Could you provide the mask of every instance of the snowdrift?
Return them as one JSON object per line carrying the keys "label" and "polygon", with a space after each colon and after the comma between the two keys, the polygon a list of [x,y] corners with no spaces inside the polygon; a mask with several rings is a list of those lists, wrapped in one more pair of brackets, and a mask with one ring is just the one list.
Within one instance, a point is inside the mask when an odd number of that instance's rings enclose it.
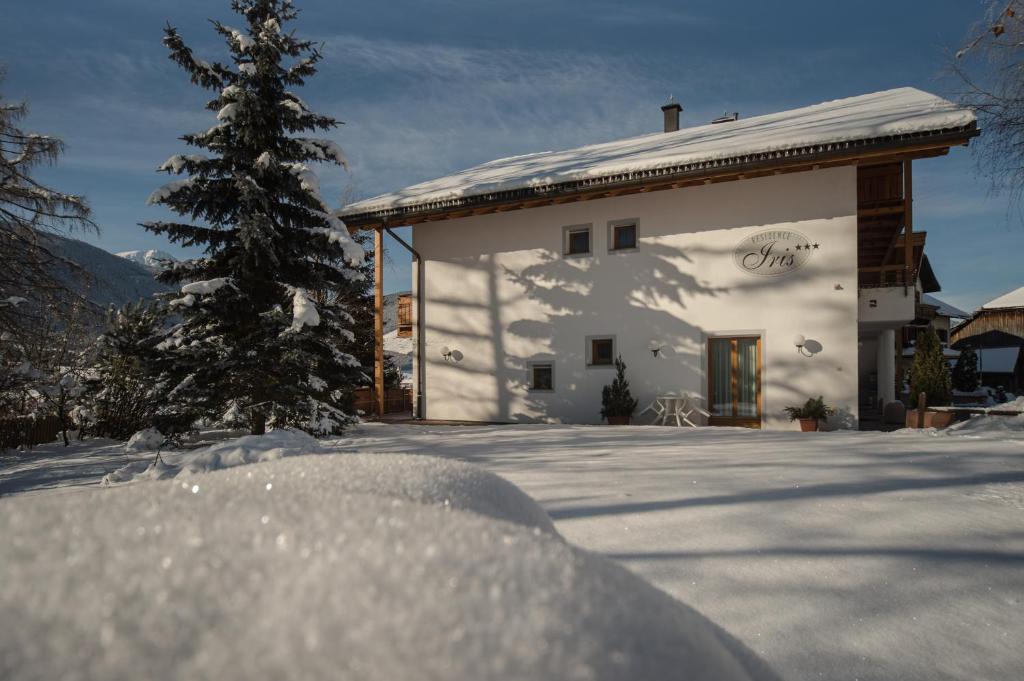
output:
{"label": "snowdrift", "polygon": [[136,432],[124,447],[127,455],[138,455],[149,452],[153,458],[144,460],[133,460],[103,478],[102,485],[107,486],[145,480],[158,480],[177,476],[182,477],[219,470],[236,466],[280,459],[285,457],[321,453],[325,451],[320,441],[304,432],[293,429],[280,429],[270,431],[264,435],[250,435],[226,440],[192,450],[168,450],[160,452],[160,460],[156,461],[156,454],[163,444],[164,437],[154,428]]}
{"label": "snowdrift", "polygon": [[777,679],[750,651],[702,616],[612,562],[570,546],[554,533],[543,511],[512,484],[467,464],[418,456],[341,454],[332,456],[300,456],[176,479],[63,495],[0,500],[0,535],[5,547],[0,567],[0,621],[13,624],[0,632],[0,679],[94,678],[341,679]]}

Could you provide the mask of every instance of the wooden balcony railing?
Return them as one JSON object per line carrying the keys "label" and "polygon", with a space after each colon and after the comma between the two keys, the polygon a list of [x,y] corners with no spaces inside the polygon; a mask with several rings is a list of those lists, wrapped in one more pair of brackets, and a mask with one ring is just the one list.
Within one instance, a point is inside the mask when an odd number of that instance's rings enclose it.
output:
{"label": "wooden balcony railing", "polygon": [[902,264],[900,265],[890,265],[874,267],[858,267],[858,288],[878,288],[903,286],[908,287],[913,287],[916,281],[916,272]]}

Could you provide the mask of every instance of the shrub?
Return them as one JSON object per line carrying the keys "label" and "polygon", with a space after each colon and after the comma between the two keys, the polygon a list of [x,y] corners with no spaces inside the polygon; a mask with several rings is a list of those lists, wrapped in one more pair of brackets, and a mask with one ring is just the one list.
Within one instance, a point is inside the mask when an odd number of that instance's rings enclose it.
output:
{"label": "shrub", "polygon": [[629,388],[629,384],[625,377],[626,366],[620,355],[616,359],[615,363],[616,371],[616,376],[611,385],[604,386],[602,393],[602,402],[601,417],[606,418],[611,417],[632,416],[639,402],[632,397]]}
{"label": "shrub", "polygon": [[913,365],[910,370],[910,398],[913,404],[916,404],[917,397],[921,392],[925,392],[928,406],[940,406],[949,405],[951,401],[951,386],[950,373],[937,334],[933,328],[927,327],[917,338]]}
{"label": "shrub", "polygon": [[821,422],[827,422],[828,417],[835,413],[835,409],[825,404],[821,395],[817,398],[810,398],[801,406],[788,406],[783,409],[789,416],[791,421],[802,419],[814,419]]}
{"label": "shrub", "polygon": [[976,390],[980,383],[978,369],[978,357],[976,352],[970,346],[966,346],[961,352],[953,369],[951,377],[953,388],[959,391],[966,392],[972,392]]}

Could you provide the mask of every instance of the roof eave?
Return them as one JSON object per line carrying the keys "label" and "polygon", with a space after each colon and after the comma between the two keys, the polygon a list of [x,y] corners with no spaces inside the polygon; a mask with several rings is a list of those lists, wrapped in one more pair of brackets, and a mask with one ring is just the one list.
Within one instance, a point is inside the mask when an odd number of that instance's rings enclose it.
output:
{"label": "roof eave", "polygon": [[562,183],[508,190],[345,215],[342,219],[351,227],[367,227],[380,224],[401,225],[466,216],[478,212],[496,212],[551,204],[563,199],[601,198],[611,192],[628,193],[675,188],[709,180],[743,179],[752,173],[787,172],[812,169],[816,165],[841,165],[880,156],[911,155],[924,156],[947,152],[950,147],[964,145],[980,133],[975,122],[962,127],[816,145],[778,151],[754,153],[721,159],[604,176]]}

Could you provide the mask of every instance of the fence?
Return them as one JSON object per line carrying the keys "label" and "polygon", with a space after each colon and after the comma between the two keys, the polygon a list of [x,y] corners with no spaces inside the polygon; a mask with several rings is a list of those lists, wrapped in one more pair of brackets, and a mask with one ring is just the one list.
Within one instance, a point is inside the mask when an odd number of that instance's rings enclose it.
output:
{"label": "fence", "polygon": [[15,448],[22,446],[33,446],[54,441],[61,431],[61,420],[55,416],[48,416],[43,418],[21,417],[0,419],[0,450]]}
{"label": "fence", "polygon": [[[390,388],[385,390],[385,414],[407,412],[412,412],[412,390],[404,388]],[[376,400],[376,392],[371,388],[365,387],[356,389],[354,393],[354,409],[366,415],[373,415],[377,413]]]}

